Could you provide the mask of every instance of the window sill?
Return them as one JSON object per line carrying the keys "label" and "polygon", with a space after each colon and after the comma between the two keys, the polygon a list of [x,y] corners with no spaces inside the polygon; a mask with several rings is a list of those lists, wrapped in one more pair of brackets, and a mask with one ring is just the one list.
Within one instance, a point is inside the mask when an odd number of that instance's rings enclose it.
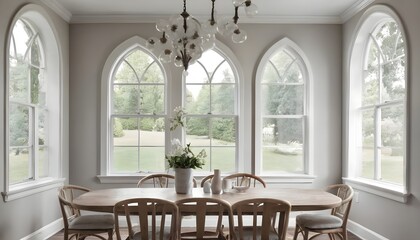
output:
{"label": "window sill", "polygon": [[[267,184],[305,184],[312,183],[316,176],[309,175],[305,175],[279,175],[275,176],[273,175],[261,176]],[[146,175],[97,175],[97,177],[101,183],[108,184],[137,184],[140,179]],[[199,183],[206,175],[198,174],[194,176]],[[208,173],[211,174],[213,173]]]}
{"label": "window sill", "polygon": [[406,192],[408,191],[402,186],[397,186],[389,184],[381,183],[377,181],[369,180],[365,179],[347,178],[343,178],[343,182],[351,186],[356,189],[379,196],[403,203],[407,203],[407,199],[411,194]]}
{"label": "window sill", "polygon": [[2,192],[2,194],[4,202],[12,201],[18,199],[22,198],[38,193],[63,186],[64,184],[65,179],[63,178],[57,179],[53,178],[49,178],[47,179],[19,184],[10,188],[8,191]]}

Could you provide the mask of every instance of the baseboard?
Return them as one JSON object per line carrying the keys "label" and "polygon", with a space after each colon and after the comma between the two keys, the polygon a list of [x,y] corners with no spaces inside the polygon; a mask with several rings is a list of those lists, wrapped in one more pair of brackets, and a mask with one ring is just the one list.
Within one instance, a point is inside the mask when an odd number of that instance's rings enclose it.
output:
{"label": "baseboard", "polygon": [[390,240],[385,237],[384,237],[377,233],[367,228],[366,228],[359,224],[355,222],[349,220],[347,224],[348,231],[349,231],[360,238],[366,240]]}
{"label": "baseboard", "polygon": [[20,239],[21,240],[43,240],[47,239],[63,229],[63,220],[60,218],[36,231],[25,237]]}

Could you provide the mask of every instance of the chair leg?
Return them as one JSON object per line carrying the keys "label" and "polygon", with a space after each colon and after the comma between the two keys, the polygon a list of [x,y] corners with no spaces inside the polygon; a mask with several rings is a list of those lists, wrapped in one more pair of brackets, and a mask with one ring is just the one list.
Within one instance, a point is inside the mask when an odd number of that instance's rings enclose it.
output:
{"label": "chair leg", "polygon": [[108,238],[109,240],[113,240],[113,230],[109,230],[108,233]]}
{"label": "chair leg", "polygon": [[296,224],[294,235],[293,240],[297,240],[297,237],[299,233],[299,226]]}

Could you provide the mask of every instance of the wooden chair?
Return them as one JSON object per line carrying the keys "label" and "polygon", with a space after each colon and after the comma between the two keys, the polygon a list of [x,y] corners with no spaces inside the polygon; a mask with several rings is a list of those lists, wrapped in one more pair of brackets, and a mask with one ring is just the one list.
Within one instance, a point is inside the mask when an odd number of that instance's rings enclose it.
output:
{"label": "wooden chair", "polygon": [[[301,214],[296,217],[296,227],[293,240],[296,240],[299,233],[301,233],[304,240],[312,239],[319,235],[323,234],[327,234],[331,240],[335,239],[335,235],[339,236],[340,239],[346,240],[348,239],[347,232],[347,224],[348,216],[350,211],[352,200],[354,192],[350,185],[343,184],[336,184],[328,187],[327,190],[334,193],[343,200],[339,207],[333,208],[330,215],[320,214]],[[309,232],[313,232],[317,233],[309,239]]]}
{"label": "wooden chair", "polygon": [[[249,199],[240,201],[232,205],[232,211],[237,217],[237,226],[235,226],[233,232],[234,236],[233,239],[244,240],[254,240],[261,239],[265,240],[272,239],[285,240],[286,236],[291,206],[289,202],[277,199],[263,198],[257,198],[253,199]],[[252,225],[244,226],[244,222],[243,218],[247,215],[252,217]]]}
{"label": "wooden chair", "polygon": [[[120,228],[118,218],[120,215],[124,215],[127,223],[129,235],[127,239],[132,240],[145,240],[154,239],[165,240],[170,239],[174,240],[177,239],[177,230],[178,208],[176,204],[166,200],[150,198],[134,198],[121,201],[115,204],[114,209],[114,214],[117,240],[121,240]],[[133,217],[138,220],[140,230],[136,231],[132,222]],[[169,218],[171,222],[167,222]]]}
{"label": "wooden chair", "polygon": [[213,177],[214,175],[215,174],[210,174],[212,175],[209,175],[205,177],[201,180],[200,186],[203,187],[204,187],[204,183],[208,181],[212,182],[211,181]]}
{"label": "wooden chair", "polygon": [[[177,205],[179,210],[178,235],[178,239],[184,240],[185,239],[191,240],[192,239],[226,239],[223,229],[223,215],[227,216],[229,224],[229,231],[232,231],[233,227],[233,217],[231,208],[229,203],[221,199],[211,198],[188,198],[177,201]],[[195,218],[195,227],[191,227],[183,228],[182,222],[186,219],[190,220],[191,218]],[[211,218],[217,218],[217,223],[212,225],[213,221],[210,221]],[[192,216],[186,218],[184,216]]]}
{"label": "wooden chair", "polygon": [[236,186],[240,186],[257,187],[258,185],[262,185],[265,189],[266,188],[266,184],[264,180],[261,178],[255,175],[247,173],[236,173],[227,176],[223,178],[226,179],[231,179],[234,181],[236,181]]}
{"label": "wooden chair", "polygon": [[75,208],[72,203],[73,199],[86,192],[91,191],[88,189],[83,187],[71,185],[67,185],[62,187],[59,191],[58,197],[63,218],[64,228],[64,240],[72,239],[74,237],[77,239],[83,239],[87,236],[94,236],[104,240],[107,239],[97,234],[108,233],[108,239],[112,240],[113,233],[114,227],[114,219],[112,214],[97,214],[81,215],[79,209]]}
{"label": "wooden chair", "polygon": [[[160,174],[151,174],[142,178],[137,184],[137,187],[141,188],[147,182],[152,182],[153,184],[153,188],[167,188],[169,187],[169,183],[171,180],[174,181],[175,177],[174,175],[166,174],[162,174],[164,173]],[[197,187],[197,182],[195,178],[193,178],[193,187]]]}

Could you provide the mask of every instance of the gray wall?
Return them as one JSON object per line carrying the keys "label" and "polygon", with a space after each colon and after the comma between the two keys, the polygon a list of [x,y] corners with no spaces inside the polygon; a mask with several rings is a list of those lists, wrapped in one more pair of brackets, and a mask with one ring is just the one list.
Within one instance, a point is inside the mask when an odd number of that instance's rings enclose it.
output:
{"label": "gray wall", "polygon": [[[57,190],[53,190],[47,191],[13,201],[7,202],[0,201],[0,239],[5,240],[13,240],[22,238],[51,223],[56,220],[61,218],[57,197]],[[36,3],[42,5],[40,1],[8,0],[0,0],[0,90],[0,105],[3,109],[4,104],[5,60],[8,55],[5,51],[6,39],[9,24],[12,20],[15,13],[26,3]],[[68,45],[68,24],[54,13],[45,7],[54,23],[58,33],[57,39],[62,47],[63,62],[64,88],[64,135],[68,137]],[[5,154],[4,143],[4,127],[0,128],[0,154],[1,158],[0,169],[0,181],[1,191],[3,191],[4,181],[4,158]],[[63,143],[64,147],[63,152],[64,157],[63,162],[63,167],[64,177],[68,178],[68,147],[68,138],[65,137]],[[0,126],[4,126],[4,111],[0,110]]]}
{"label": "gray wall", "polygon": [[[241,150],[245,152],[243,161],[249,162],[253,159],[252,155],[253,103],[255,73],[259,60],[267,49],[283,37],[287,37],[296,43],[306,55],[313,71],[312,85],[314,90],[313,96],[314,116],[314,151],[312,156],[315,160],[315,173],[317,177],[313,185],[307,187],[322,187],[328,184],[339,182],[341,177],[341,57],[342,32],[341,25],[304,25],[282,24],[243,24],[242,27],[248,32],[248,40],[242,44],[234,44],[223,38],[218,38],[230,48],[239,60],[245,79],[240,84],[244,84],[245,108],[245,147]],[[135,35],[146,39],[152,36],[159,36],[153,24],[70,24],[70,158],[70,182],[92,188],[102,188],[135,185],[100,184],[95,176],[100,173],[99,163],[100,159],[100,85],[102,69],[108,56],[114,48],[124,41]],[[180,83],[181,71],[173,69],[172,76],[172,82]]]}
{"label": "gray wall", "polygon": [[[408,73],[410,97],[409,100],[409,120],[411,123],[409,134],[408,171],[408,186],[412,196],[406,204],[379,197],[375,195],[361,191],[359,197],[359,203],[353,204],[350,218],[354,221],[392,240],[416,240],[420,238],[418,230],[420,219],[420,204],[419,200],[420,192],[420,150],[419,146],[420,142],[420,94],[418,94],[420,87],[420,83],[419,79],[420,73],[420,29],[419,25],[420,21],[420,0],[381,0],[374,3],[375,4],[383,3],[394,9],[400,17],[404,25],[409,48],[409,69]],[[351,47],[352,35],[363,12],[354,17],[343,26],[343,74],[348,70],[349,55],[347,50]],[[344,81],[348,81],[348,76],[344,76]]]}

